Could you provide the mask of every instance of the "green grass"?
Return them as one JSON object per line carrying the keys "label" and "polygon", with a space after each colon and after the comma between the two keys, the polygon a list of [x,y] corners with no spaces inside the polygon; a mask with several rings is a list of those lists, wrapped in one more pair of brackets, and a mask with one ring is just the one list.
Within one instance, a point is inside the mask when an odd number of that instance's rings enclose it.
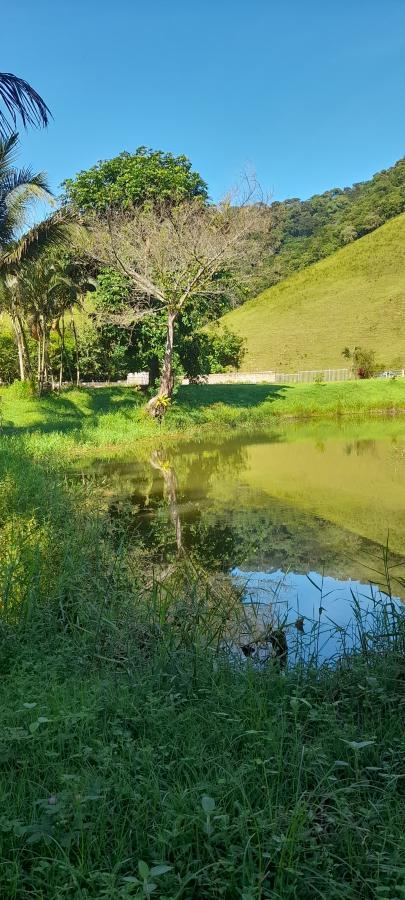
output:
{"label": "green grass", "polygon": [[395,218],[374,232],[347,246],[326,259],[304,270],[269,289],[223,318],[222,322],[247,339],[247,355],[243,365],[244,371],[267,371],[293,372],[303,369],[343,367],[342,348],[356,345],[375,350],[379,361],[388,367],[405,362],[405,214]]}
{"label": "green grass", "polygon": [[[225,613],[225,599],[202,588],[202,577],[185,566],[163,588],[149,577],[147,562],[136,557],[129,540],[104,517],[89,485],[66,482],[50,459],[34,459],[24,435],[0,438],[0,790],[3,802],[0,817],[0,896],[12,900],[36,897],[43,900],[147,897],[151,880],[160,899],[197,898],[305,900],[311,896],[336,900],[401,897],[404,892],[401,699],[403,695],[402,626],[389,609],[375,624],[375,637],[360,635],[368,650],[346,659],[337,669],[295,668],[283,672],[273,663],[261,670],[230,664],[218,650],[218,624]],[[146,867],[171,867],[149,878]],[[127,880],[139,876],[140,860],[143,886]]]}
{"label": "green grass", "polygon": [[338,420],[384,414],[403,415],[405,410],[405,378],[392,381],[375,380],[324,384],[278,385],[239,385],[219,386],[197,385],[180,388],[171,409],[161,425],[150,418],[145,409],[144,397],[131,389],[118,387],[89,390],[70,390],[38,400],[30,397],[20,385],[0,389],[1,432],[6,435],[23,435],[33,451],[39,454],[58,453],[63,456],[94,452],[99,449],[110,455],[124,450],[139,451],[143,442],[173,436],[199,434],[202,425],[206,431],[280,424],[291,419]]}

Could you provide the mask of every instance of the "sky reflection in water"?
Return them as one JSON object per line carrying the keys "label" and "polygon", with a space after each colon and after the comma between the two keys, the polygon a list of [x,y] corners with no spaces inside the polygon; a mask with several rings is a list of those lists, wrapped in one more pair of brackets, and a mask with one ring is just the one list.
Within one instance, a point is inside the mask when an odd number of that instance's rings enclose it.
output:
{"label": "sky reflection in water", "polygon": [[[280,570],[272,572],[248,571],[235,567],[231,573],[236,585],[243,590],[243,601],[246,606],[255,608],[258,621],[262,620],[264,625],[275,617],[276,621],[289,623],[290,627],[287,631],[290,656],[299,649],[307,658],[314,653],[319,661],[324,661],[358,645],[359,637],[354,621],[353,606],[356,601],[362,612],[363,627],[372,629],[374,612],[380,602],[381,596],[377,588],[351,579],[341,580],[312,571],[305,575],[293,572],[286,573]],[[392,599],[396,607],[400,601],[397,597]],[[300,627],[299,632],[295,625],[296,621]]]}

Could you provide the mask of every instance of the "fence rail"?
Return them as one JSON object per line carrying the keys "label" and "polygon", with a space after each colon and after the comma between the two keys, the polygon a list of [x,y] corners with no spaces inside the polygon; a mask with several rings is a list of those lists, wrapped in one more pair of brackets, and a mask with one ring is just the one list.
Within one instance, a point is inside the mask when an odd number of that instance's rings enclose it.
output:
{"label": "fence rail", "polygon": [[[272,371],[251,373],[237,372],[219,373],[200,376],[194,380],[183,378],[181,382],[185,386],[191,383],[212,384],[280,384],[326,382],[335,382],[352,380],[356,378],[351,369],[347,368],[305,370],[294,373],[280,373]],[[138,373],[129,373],[126,381],[122,380],[114,382],[80,382],[80,387],[97,388],[116,386],[148,386],[149,376],[147,372]],[[405,377],[405,369],[391,370],[379,377]],[[69,387],[70,383],[65,382],[62,387]]]}
{"label": "fence rail", "polygon": [[[280,373],[273,371],[250,373],[239,372],[221,373],[202,376],[199,380],[204,383],[211,384],[258,384],[262,383],[275,384],[302,383],[309,383],[317,381],[328,382],[346,381],[355,378],[350,368],[340,368],[338,369],[325,369],[301,371],[294,373]],[[183,379],[182,384],[190,384],[190,379]]]}

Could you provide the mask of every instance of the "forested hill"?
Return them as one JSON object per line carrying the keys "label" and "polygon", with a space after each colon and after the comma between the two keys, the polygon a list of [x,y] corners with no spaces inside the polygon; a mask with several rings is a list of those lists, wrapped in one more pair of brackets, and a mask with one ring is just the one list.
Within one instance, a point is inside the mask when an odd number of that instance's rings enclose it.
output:
{"label": "forested hill", "polygon": [[268,252],[261,261],[251,295],[274,284],[295,272],[331,254],[341,247],[352,242],[370,232],[405,210],[405,156],[390,168],[377,173],[371,180],[355,184],[351,187],[333,189],[304,201],[295,198],[271,204],[272,224]]}

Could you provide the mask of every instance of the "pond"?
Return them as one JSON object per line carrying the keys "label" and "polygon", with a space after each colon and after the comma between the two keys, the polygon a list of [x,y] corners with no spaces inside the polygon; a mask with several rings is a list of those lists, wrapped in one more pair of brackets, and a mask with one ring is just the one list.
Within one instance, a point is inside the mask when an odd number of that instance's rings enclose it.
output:
{"label": "pond", "polygon": [[[397,599],[405,599],[405,426],[397,422],[375,421],[356,426],[330,424],[291,426],[277,430],[234,433],[156,447],[148,456],[97,464],[95,470],[104,487],[111,517],[122,521],[140,545],[148,550],[155,565],[164,566],[181,554],[189,554],[208,572],[227,575],[240,590],[243,603],[254,605],[262,619],[275,610],[281,623],[295,624],[295,635],[307,649],[316,641],[317,656],[326,659],[354,640],[353,606],[373,614],[379,590]],[[316,640],[312,623],[317,622]]]}

